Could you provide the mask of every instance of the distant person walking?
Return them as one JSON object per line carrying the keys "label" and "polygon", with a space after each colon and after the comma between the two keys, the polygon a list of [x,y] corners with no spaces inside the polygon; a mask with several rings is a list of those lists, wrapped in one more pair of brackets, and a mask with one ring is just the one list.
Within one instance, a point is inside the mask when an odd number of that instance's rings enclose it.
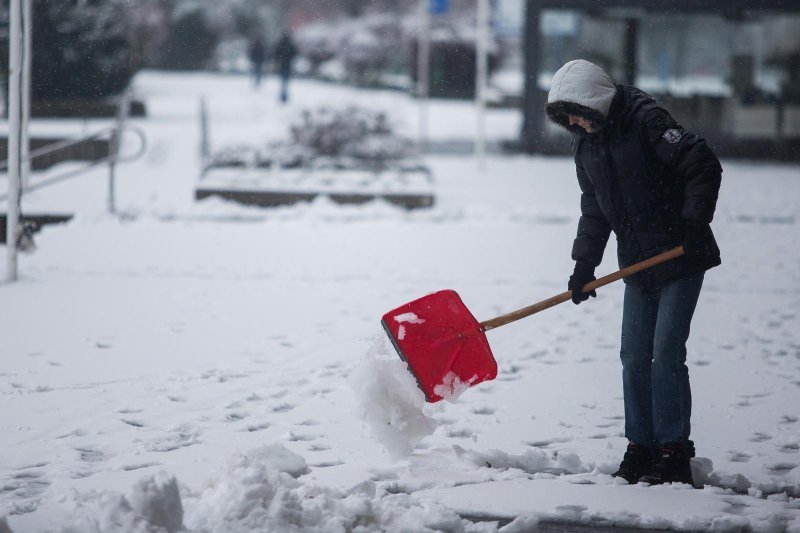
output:
{"label": "distant person walking", "polygon": [[291,36],[290,32],[286,30],[278,42],[275,49],[274,56],[276,61],[281,82],[280,97],[280,101],[284,103],[288,101],[288,86],[292,71],[292,66],[294,58],[297,54],[297,50]]}
{"label": "distant person walking", "polygon": [[264,73],[264,64],[266,60],[266,47],[263,40],[259,37],[255,37],[250,43],[248,51],[248,56],[251,63],[252,71],[255,87],[259,87]]}
{"label": "distant person walking", "polygon": [[571,255],[576,265],[568,283],[575,305],[596,294],[582,291],[584,286],[593,279],[612,231],[616,234],[618,261],[623,268],[680,245],[685,255],[626,278],[622,314],[621,353],[626,436],[629,443],[619,470],[613,474],[632,483],[645,482],[651,485],[674,482],[693,484],[690,462],[696,451],[690,437],[691,397],[686,345],[693,315],[702,287],[705,271],[720,264],[720,252],[710,227],[715,211],[721,179],[722,165],[705,141],[684,128],[648,94],[634,87],[615,84],[602,68],[585,60],[575,60],[564,65],[554,76],[545,110],[550,120],[573,133],[573,150],[581,196],[581,213]]}

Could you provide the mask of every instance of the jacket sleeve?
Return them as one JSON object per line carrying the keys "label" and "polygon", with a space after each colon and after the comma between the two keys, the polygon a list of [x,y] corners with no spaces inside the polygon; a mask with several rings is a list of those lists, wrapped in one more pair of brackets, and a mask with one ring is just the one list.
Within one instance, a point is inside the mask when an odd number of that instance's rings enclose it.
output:
{"label": "jacket sleeve", "polygon": [[645,118],[644,131],[655,158],[680,178],[685,185],[682,217],[689,222],[707,224],[712,221],[717,202],[722,170],[720,162],[705,140],[686,130],[663,109],[657,108],[648,113]]}
{"label": "jacket sleeve", "polygon": [[574,241],[571,255],[573,260],[587,262],[594,268],[601,263],[605,247],[610,236],[611,228],[600,208],[596,199],[594,187],[588,177],[579,159],[576,154],[575,162],[578,181],[581,191],[581,214],[578,224],[577,235]]}

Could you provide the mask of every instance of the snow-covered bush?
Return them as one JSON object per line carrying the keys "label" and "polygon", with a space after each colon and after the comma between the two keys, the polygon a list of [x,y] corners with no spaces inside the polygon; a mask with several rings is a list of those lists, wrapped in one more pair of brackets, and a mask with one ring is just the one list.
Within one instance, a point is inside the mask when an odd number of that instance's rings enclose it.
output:
{"label": "snow-covered bush", "polygon": [[322,107],[315,110],[307,110],[303,112],[299,121],[291,126],[290,132],[291,143],[303,148],[311,158],[325,157],[329,158],[352,159],[378,167],[386,166],[389,162],[398,160],[410,155],[412,145],[409,140],[397,135],[383,113],[353,106],[342,108],[330,108]]}
{"label": "snow-covered bush", "polygon": [[339,108],[322,107],[304,110],[290,127],[288,138],[284,141],[270,144],[260,149],[254,146],[238,145],[224,147],[213,154],[207,167],[254,167],[269,168],[274,166],[281,168],[312,167],[338,170],[353,169],[364,169],[378,172],[397,165],[413,156],[413,143],[408,139],[397,134],[385,113],[354,106]]}

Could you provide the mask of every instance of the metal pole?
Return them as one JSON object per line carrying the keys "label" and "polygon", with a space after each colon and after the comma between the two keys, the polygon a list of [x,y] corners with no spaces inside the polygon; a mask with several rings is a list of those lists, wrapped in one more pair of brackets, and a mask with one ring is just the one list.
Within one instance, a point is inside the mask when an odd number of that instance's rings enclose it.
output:
{"label": "metal pole", "polygon": [[21,102],[22,109],[21,136],[21,182],[23,187],[28,185],[30,181],[31,163],[29,155],[30,151],[29,129],[29,125],[31,110],[31,74],[32,52],[32,0],[23,0],[22,16],[23,20],[23,36],[24,40],[23,51],[22,85]]}
{"label": "metal pole", "polygon": [[419,146],[421,151],[426,150],[428,139],[428,112],[430,45],[430,23],[429,0],[419,0],[418,9],[419,27],[417,49],[417,94],[419,105]]}
{"label": "metal pole", "polygon": [[475,155],[477,159],[478,167],[481,171],[485,169],[485,114],[486,90],[488,71],[487,57],[488,49],[490,16],[489,9],[489,0],[477,0],[476,60],[476,80],[475,93],[477,116],[477,125],[475,147]]}
{"label": "metal pole", "polygon": [[10,0],[9,41],[9,85],[8,94],[9,98],[8,167],[8,176],[9,184],[8,188],[6,242],[7,252],[6,282],[13,282],[17,280],[17,237],[19,229],[20,162],[21,112],[21,75],[22,51],[21,0]]}
{"label": "metal pole", "polygon": [[208,127],[208,114],[206,96],[201,96],[199,105],[200,115],[200,145],[199,149],[201,158],[202,171],[204,171],[210,155],[210,143]]}
{"label": "metal pole", "polygon": [[540,63],[543,57],[543,53],[540,41],[541,30],[540,25],[542,8],[538,0],[525,0],[525,26],[523,42],[524,72],[523,115],[523,121],[520,139],[523,149],[527,152],[541,151],[545,144],[544,127],[544,116],[543,109],[546,102],[546,94],[539,90],[538,82]]}

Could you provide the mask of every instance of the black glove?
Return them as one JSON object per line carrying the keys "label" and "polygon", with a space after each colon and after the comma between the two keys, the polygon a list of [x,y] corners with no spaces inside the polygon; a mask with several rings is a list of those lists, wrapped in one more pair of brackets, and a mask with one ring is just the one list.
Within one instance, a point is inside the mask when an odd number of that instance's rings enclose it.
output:
{"label": "black glove", "polygon": [[577,305],[591,297],[596,297],[596,291],[582,292],[582,288],[588,283],[595,280],[594,271],[594,267],[587,262],[578,260],[575,264],[575,268],[573,274],[569,277],[568,289],[572,291],[572,302]]}
{"label": "black glove", "polygon": [[708,236],[710,232],[710,228],[708,224],[688,222],[686,228],[683,244],[684,254],[688,256],[706,255],[709,241]]}

